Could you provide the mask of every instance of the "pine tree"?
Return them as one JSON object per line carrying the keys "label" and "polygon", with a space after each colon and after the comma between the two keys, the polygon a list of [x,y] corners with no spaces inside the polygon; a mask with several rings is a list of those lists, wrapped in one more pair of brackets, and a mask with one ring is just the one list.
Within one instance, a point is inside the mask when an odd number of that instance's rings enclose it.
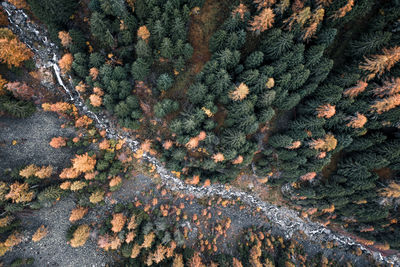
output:
{"label": "pine tree", "polygon": [[150,72],[150,66],[147,62],[147,61],[141,58],[139,58],[132,64],[131,73],[135,80],[143,81],[147,76]]}
{"label": "pine tree", "polygon": [[78,5],[78,0],[62,0],[58,1],[46,0],[27,0],[28,3],[32,11],[39,19],[47,24],[53,24],[59,27],[65,25],[68,21],[70,17],[76,9]]}
{"label": "pine tree", "polygon": [[161,74],[157,80],[157,88],[162,91],[165,91],[169,89],[172,85],[174,81],[172,77],[169,75],[165,73],[163,74]]}
{"label": "pine tree", "polygon": [[168,38],[164,38],[162,42],[160,50],[161,54],[161,56],[168,59],[172,59],[174,52],[172,43],[170,39]]}

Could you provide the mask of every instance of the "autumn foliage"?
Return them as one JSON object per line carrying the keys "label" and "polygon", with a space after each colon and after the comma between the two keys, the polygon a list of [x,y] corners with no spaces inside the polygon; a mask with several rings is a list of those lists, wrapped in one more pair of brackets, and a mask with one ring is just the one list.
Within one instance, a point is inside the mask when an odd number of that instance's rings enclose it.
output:
{"label": "autumn foliage", "polygon": [[389,184],[389,186],[385,188],[380,191],[380,195],[381,195],[388,198],[400,198],[400,184],[398,184],[394,182],[393,182]]}
{"label": "autumn foliage", "polygon": [[99,96],[95,94],[91,94],[93,95],[89,95],[91,96],[89,97],[91,105],[93,105],[95,107],[100,107],[102,104],[102,98]]}
{"label": "autumn foliage", "polygon": [[23,62],[31,58],[32,58],[33,54],[31,50],[27,48],[25,44],[19,41],[15,35],[9,29],[5,28],[0,28],[0,62],[5,63],[10,67],[20,67]]}
{"label": "autumn foliage", "polygon": [[87,214],[88,210],[88,208],[82,207],[77,207],[71,211],[71,214],[69,220],[71,222],[75,222],[81,219]]}
{"label": "autumn foliage", "polygon": [[123,213],[115,213],[117,214],[113,214],[113,217],[111,221],[112,227],[112,229],[111,230],[116,233],[120,232],[124,226],[126,222],[127,218],[125,217]]}
{"label": "autumn foliage", "polygon": [[9,22],[8,23],[8,18],[2,7],[0,7],[0,26],[7,26]]}
{"label": "autumn foliage", "polygon": [[64,54],[61,59],[60,59],[58,63],[62,72],[65,73],[70,71],[72,66],[73,61],[73,57],[72,54],[68,53],[66,54]]}
{"label": "autumn foliage", "polygon": [[362,128],[365,124],[367,122],[367,118],[366,116],[362,114],[357,112],[355,116],[352,116],[348,118],[350,120],[349,123],[345,124],[349,127],[356,128]]}
{"label": "autumn foliage", "polygon": [[20,203],[29,202],[33,199],[34,195],[34,191],[29,191],[29,185],[26,183],[22,183],[16,182],[12,184],[11,183],[9,193],[5,195],[6,200],[7,199],[11,199],[13,203]]}
{"label": "autumn foliage", "polygon": [[143,26],[139,27],[139,28],[137,32],[138,37],[146,41],[150,37],[150,33],[146,26]]}
{"label": "autumn foliage", "polygon": [[88,153],[87,153],[80,155],[75,155],[77,156],[73,159],[72,160],[73,168],[79,172],[88,172],[94,170],[95,164],[96,166],[96,161],[95,156],[89,156]]}
{"label": "autumn foliage", "polygon": [[329,133],[330,134],[325,135],[324,139],[320,138],[311,142],[310,143],[310,147],[314,148],[313,149],[325,151],[330,151],[336,148],[337,142],[336,137],[335,139],[334,135]]}
{"label": "autumn foliage", "polygon": [[58,35],[59,38],[61,42],[62,46],[67,47],[71,44],[72,40],[72,39],[69,33],[64,31],[60,31]]}
{"label": "autumn foliage", "polygon": [[331,17],[331,18],[336,19],[344,17],[347,13],[351,11],[354,5],[354,0],[348,0],[346,4],[334,13]]}
{"label": "autumn foliage", "polygon": [[43,225],[41,225],[36,231],[32,237],[32,241],[34,242],[38,242],[44,238],[48,233],[48,228]]}
{"label": "autumn foliage", "polygon": [[326,105],[322,105],[317,108],[317,117],[322,118],[331,118],[336,112],[335,106],[334,106],[330,104],[324,104]]}
{"label": "autumn foliage", "polygon": [[386,48],[383,49],[383,54],[374,55],[368,58],[365,58],[363,63],[359,65],[360,69],[365,71],[368,73],[367,80],[371,80],[376,76],[382,75],[385,71],[389,71],[400,59],[400,46],[396,46],[388,49]]}
{"label": "autumn foliage", "polygon": [[249,10],[246,5],[245,5],[243,3],[239,4],[232,12],[232,15],[240,14],[239,15],[242,20],[244,19],[244,16]]}
{"label": "autumn foliage", "polygon": [[260,14],[254,17],[253,21],[250,22],[251,28],[250,28],[252,31],[263,32],[269,29],[273,26],[275,15],[272,9],[270,8],[264,8],[260,13]]}
{"label": "autumn foliage", "polygon": [[58,148],[66,146],[66,138],[64,137],[53,137],[50,143],[49,143],[51,147],[56,148]]}
{"label": "autumn foliage", "polygon": [[16,8],[21,9],[27,9],[29,8],[25,0],[8,0],[6,1],[14,5]]}
{"label": "autumn foliage", "polygon": [[15,82],[10,82],[6,84],[5,88],[9,91],[13,93],[14,97],[16,97],[16,98],[28,101],[32,99],[32,98],[35,94],[35,90],[31,87],[26,84],[27,83]]}
{"label": "autumn foliage", "polygon": [[73,237],[70,241],[70,245],[75,248],[78,247],[80,247],[84,245],[89,237],[90,233],[90,228],[88,225],[84,224],[79,226],[78,227],[75,231],[74,230]]}
{"label": "autumn foliage", "polygon": [[236,101],[239,100],[243,100],[249,93],[249,89],[247,85],[243,83],[240,84],[240,85],[236,87],[234,91],[230,92],[229,96],[232,100]]}
{"label": "autumn foliage", "polygon": [[358,81],[358,83],[354,86],[347,89],[343,92],[344,95],[348,97],[353,98],[357,96],[361,93],[367,88],[368,84],[367,82],[362,81]]}

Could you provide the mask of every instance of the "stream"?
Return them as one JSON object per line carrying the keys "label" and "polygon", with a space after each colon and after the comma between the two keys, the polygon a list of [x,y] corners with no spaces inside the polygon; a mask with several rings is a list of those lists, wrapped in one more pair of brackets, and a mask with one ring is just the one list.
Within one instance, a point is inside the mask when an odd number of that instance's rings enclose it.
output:
{"label": "stream", "polygon": [[[280,207],[263,201],[251,194],[234,188],[226,189],[224,185],[215,184],[208,187],[198,187],[186,184],[180,179],[171,174],[156,158],[148,154],[144,154],[143,159],[155,165],[157,172],[160,176],[164,185],[172,190],[181,192],[187,194],[191,194],[198,198],[211,197],[220,197],[228,199],[235,199],[239,198],[244,203],[254,209],[258,208],[268,217],[269,221],[281,229],[285,234],[285,238],[291,238],[296,232],[301,231],[311,240],[321,243],[324,242],[336,242],[338,246],[345,249],[349,249],[354,246],[359,246],[364,253],[371,254],[377,262],[393,264],[395,266],[400,266],[400,259],[398,255],[385,256],[379,252],[373,251],[358,243],[350,237],[334,232],[320,224],[300,217],[298,212],[284,207]],[[2,5],[8,16],[10,23],[9,27],[34,53],[34,58],[37,68],[43,68],[52,69],[59,85],[65,92],[66,97],[69,102],[75,104],[81,114],[84,114],[93,119],[97,128],[106,130],[108,138],[115,139],[125,139],[128,146],[135,152],[140,146],[140,143],[131,137],[116,126],[111,121],[105,114],[96,114],[88,109],[81,98],[79,94],[72,85],[70,76],[61,74],[58,62],[62,51],[53,43],[49,39],[45,28],[32,22],[24,11],[16,8],[12,5],[3,1]],[[48,90],[59,91],[56,85],[47,85]]]}

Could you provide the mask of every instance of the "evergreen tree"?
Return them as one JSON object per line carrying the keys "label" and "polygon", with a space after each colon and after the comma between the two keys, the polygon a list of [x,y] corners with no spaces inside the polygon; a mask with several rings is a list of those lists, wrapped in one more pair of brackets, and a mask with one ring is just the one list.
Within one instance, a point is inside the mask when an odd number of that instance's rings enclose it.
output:
{"label": "evergreen tree", "polygon": [[150,65],[144,59],[140,58],[138,58],[132,65],[131,72],[134,79],[137,80],[143,81],[148,75],[150,71]]}

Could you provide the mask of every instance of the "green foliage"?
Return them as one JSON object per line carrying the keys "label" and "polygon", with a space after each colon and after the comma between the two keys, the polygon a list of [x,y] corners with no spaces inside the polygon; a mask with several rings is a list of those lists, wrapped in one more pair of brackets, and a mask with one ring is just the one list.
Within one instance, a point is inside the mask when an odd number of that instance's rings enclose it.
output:
{"label": "green foliage", "polygon": [[175,101],[173,101],[169,99],[165,99],[160,102],[157,103],[154,107],[154,112],[156,117],[161,118],[172,112],[174,112],[178,110],[179,108],[179,103]]}
{"label": "green foliage", "polygon": [[12,96],[2,95],[4,96],[0,96],[0,111],[2,111],[14,117],[19,118],[25,118],[31,116],[36,110],[36,109],[35,105],[31,102],[19,100],[17,100],[11,97]]}
{"label": "green foliage", "polygon": [[78,5],[78,0],[62,0],[58,1],[46,0],[27,0],[28,3],[33,13],[41,20],[47,24],[53,25],[58,28],[59,27],[63,27],[68,21],[70,17],[76,9]]}

